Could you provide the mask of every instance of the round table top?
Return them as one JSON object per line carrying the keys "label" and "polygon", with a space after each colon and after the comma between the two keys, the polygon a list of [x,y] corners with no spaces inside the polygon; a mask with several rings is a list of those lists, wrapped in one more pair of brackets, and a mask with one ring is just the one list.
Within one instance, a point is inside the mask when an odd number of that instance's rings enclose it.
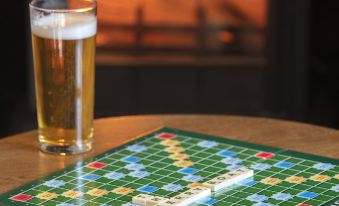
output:
{"label": "round table top", "polygon": [[213,135],[275,147],[287,149],[339,159],[339,130],[332,129],[300,123],[263,118],[217,115],[145,115],[141,116],[134,116],[116,117],[100,119],[95,120],[95,141],[93,150],[85,154],[72,156],[61,156],[51,155],[43,153],[38,150],[38,142],[37,131],[33,131],[12,136],[0,140],[0,193],[5,192],[35,179],[46,175],[58,169],[62,169],[80,159],[94,156],[112,148],[116,147],[133,138],[147,132],[163,126]]}

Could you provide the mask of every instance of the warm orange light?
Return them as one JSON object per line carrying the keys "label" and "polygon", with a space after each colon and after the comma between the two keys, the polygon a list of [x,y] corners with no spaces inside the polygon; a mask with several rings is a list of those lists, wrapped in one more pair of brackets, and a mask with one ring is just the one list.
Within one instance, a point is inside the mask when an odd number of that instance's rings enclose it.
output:
{"label": "warm orange light", "polygon": [[132,25],[136,23],[136,11],[138,7],[138,1],[134,0],[113,0],[115,1],[107,0],[97,0],[98,4],[98,18],[99,24],[117,24]]}
{"label": "warm orange light", "polygon": [[236,41],[242,42],[249,45],[256,45],[252,48],[262,45],[263,38],[262,34],[244,35],[240,36],[227,30],[230,28],[256,30],[261,31],[266,27],[267,21],[267,12],[268,0],[170,0],[166,1],[156,0],[98,0],[98,22],[99,27],[97,37],[97,43],[99,48],[125,48],[123,47],[134,48],[137,46],[153,48],[185,48],[194,49],[199,48],[200,35],[198,35],[204,28],[206,31],[205,40],[207,47],[212,48],[217,50],[223,48],[223,44],[229,44]]}
{"label": "warm orange light", "polygon": [[260,28],[264,28],[266,26],[267,22],[267,9],[268,1],[266,0],[227,0],[227,1],[228,3],[232,4],[236,7],[250,20],[251,24],[255,26]]}
{"label": "warm orange light", "polygon": [[235,39],[235,37],[233,33],[228,31],[222,31],[218,33],[218,38],[220,42],[225,43],[230,43],[234,41]]}

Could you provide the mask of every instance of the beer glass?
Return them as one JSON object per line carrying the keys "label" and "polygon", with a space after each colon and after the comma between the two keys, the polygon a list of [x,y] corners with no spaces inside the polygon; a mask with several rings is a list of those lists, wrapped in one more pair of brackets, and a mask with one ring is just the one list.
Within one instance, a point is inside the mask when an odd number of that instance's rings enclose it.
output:
{"label": "beer glass", "polygon": [[93,118],[94,96],[95,40],[97,28],[96,9],[96,4],[95,0],[32,0],[30,4],[30,16],[35,79],[35,86],[37,105],[37,111],[39,130],[39,137],[40,149],[45,152],[64,155],[81,153],[91,149],[93,140]]}

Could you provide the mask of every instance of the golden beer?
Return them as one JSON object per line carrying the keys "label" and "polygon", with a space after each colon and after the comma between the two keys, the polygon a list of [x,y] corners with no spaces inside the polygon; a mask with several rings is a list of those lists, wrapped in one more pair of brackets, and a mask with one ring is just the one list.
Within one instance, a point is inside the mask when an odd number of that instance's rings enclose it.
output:
{"label": "golden beer", "polygon": [[43,17],[32,23],[32,40],[34,61],[36,94],[39,131],[39,140],[43,151],[58,153],[77,153],[86,151],[91,149],[93,138],[93,110],[94,104],[95,48],[96,18],[94,15],[86,14],[62,14],[58,13]]}

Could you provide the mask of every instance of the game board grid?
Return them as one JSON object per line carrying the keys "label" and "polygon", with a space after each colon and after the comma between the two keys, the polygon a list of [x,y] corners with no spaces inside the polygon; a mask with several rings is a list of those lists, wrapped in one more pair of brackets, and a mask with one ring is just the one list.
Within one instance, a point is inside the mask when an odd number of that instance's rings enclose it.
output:
{"label": "game board grid", "polygon": [[[166,157],[162,157],[157,160],[159,161],[154,161],[153,165],[154,164],[160,162],[165,159],[166,159]],[[131,183],[126,181],[126,182],[126,184],[123,184],[118,187],[129,187],[127,186],[131,184]],[[120,199],[122,197],[126,195],[121,195],[117,197],[116,198],[116,199]],[[155,154],[162,152],[160,151],[154,154],[150,154],[149,156],[152,156],[157,155]],[[132,153],[129,155],[138,155],[138,153]],[[153,172],[155,172],[162,169],[160,168],[156,168],[159,170],[154,170]],[[156,180],[149,183],[150,184],[154,183],[152,182],[157,182]],[[136,178],[137,180],[141,179],[145,179],[143,178]],[[143,158],[146,159],[147,159],[147,155],[146,157]],[[125,181],[121,180],[121,182],[125,182]],[[103,170],[104,172],[104,169],[100,169]],[[113,164],[112,162],[111,164]],[[141,184],[140,186],[142,186]]]}
{"label": "game board grid", "polygon": [[[280,185],[280,187],[283,187],[287,189],[284,190],[279,192],[283,192],[288,190],[291,189],[298,190],[294,188],[295,185],[290,186],[292,187],[287,187]],[[323,183],[324,182],[319,182],[319,183],[312,186],[308,185],[306,186],[308,186],[308,190],[311,190],[309,189],[314,188]],[[323,193],[324,193],[329,190],[324,190],[324,191],[320,193],[318,192],[319,195],[321,195],[322,193],[325,197],[326,196],[328,195],[324,195]],[[296,175],[301,174],[306,172],[303,171],[299,171],[301,172],[294,174]],[[314,175],[314,173],[310,173],[308,174]],[[300,192],[303,190],[299,190]],[[309,200],[304,201],[306,202]],[[333,185],[334,185],[336,184],[331,184]],[[261,175],[256,175],[259,176]],[[272,187],[268,188],[269,189]],[[326,202],[328,201],[327,199]],[[289,170],[291,170],[290,168]],[[323,173],[325,173],[324,171]],[[320,174],[322,174],[321,172]],[[330,184],[332,183],[328,183]],[[303,185],[302,183],[301,185]],[[323,189],[325,189],[324,187]],[[329,195],[328,197],[330,197]],[[290,199],[289,201],[291,201]]]}
{"label": "game board grid", "polygon": [[[207,155],[205,155],[208,153],[204,153],[206,154],[202,156],[200,157],[204,157],[206,158],[201,158],[201,160],[199,161],[193,162],[196,164],[197,164],[205,160],[205,159],[209,159],[210,157],[215,156],[215,153],[214,153]],[[206,152],[204,151],[208,150],[207,148],[202,150],[200,148],[200,152],[199,150],[195,153],[190,154],[193,155],[197,153],[201,153],[199,154]],[[225,147],[222,149],[231,149],[238,146],[229,145],[231,146]],[[204,165],[207,167],[210,166],[214,166],[214,165],[220,163],[216,161],[213,165]],[[188,137],[186,141],[189,141]],[[241,150],[238,152],[242,152],[242,150]],[[243,150],[244,150],[248,149],[246,148],[244,149]],[[211,175],[214,175],[212,172]],[[249,158],[252,156],[247,157]],[[188,150],[187,147],[186,150]],[[207,171],[206,173],[208,173]]]}
{"label": "game board grid", "polygon": [[[159,172],[161,170],[165,170],[169,172],[172,172],[172,173],[167,174],[169,175],[174,174],[177,172],[175,171],[173,172],[174,171],[163,169],[159,169]],[[162,182],[160,180],[156,180],[151,183],[156,182]],[[186,150],[191,148],[187,147],[186,146]],[[153,156],[157,156],[157,155],[158,154],[153,154]],[[194,145],[190,146],[192,147],[196,146]],[[173,194],[176,194],[176,192],[173,192]],[[169,194],[170,197],[172,194]],[[159,161],[161,160],[163,159],[159,159]],[[147,167],[151,167],[153,166],[149,166]],[[161,176],[161,175],[159,173],[159,176]],[[229,148],[232,146],[227,147]],[[166,176],[162,176],[163,178],[164,177]],[[158,156],[158,157],[162,157],[160,156]],[[144,178],[147,179],[147,177]],[[208,158],[207,156],[206,158]],[[156,172],[155,170],[154,172]],[[164,181],[163,183],[165,183]],[[174,183],[176,183],[175,181]]]}
{"label": "game board grid", "polygon": [[[228,195],[223,198],[218,201],[223,202],[223,200],[227,199],[232,195]],[[237,193],[244,192],[242,193],[246,193],[248,192],[242,191],[248,188],[247,187],[243,187],[243,189],[239,191],[239,189]],[[246,158],[242,158],[243,162],[244,161],[248,159],[253,157],[251,156],[250,156]],[[249,162],[256,163],[263,161],[258,159],[257,161],[251,161]],[[231,205],[237,205],[238,202],[236,202]],[[238,190],[240,187],[241,186],[238,186]],[[239,202],[240,202],[244,200],[240,200]],[[248,193],[248,194],[252,194],[250,193]],[[246,147],[245,150],[247,149]],[[258,152],[257,150],[256,152]],[[274,173],[273,175],[275,175]]]}
{"label": "game board grid", "polygon": [[[228,148],[233,147],[235,146],[232,145]],[[248,150],[248,148],[246,148],[243,150]],[[211,156],[215,155],[216,154],[212,154]],[[251,150],[255,151],[256,150],[250,149]],[[303,171],[300,171],[301,174]],[[192,147],[194,146],[196,145],[192,145]],[[236,146],[234,147],[238,147],[240,146]],[[98,160],[100,159],[96,160],[96,161],[100,161]],[[275,175],[277,174],[274,174],[271,176]],[[155,181],[153,182],[157,182],[159,181]],[[247,157],[249,158],[252,156]],[[323,182],[318,183],[320,184]],[[102,158],[107,158],[105,157],[104,157]],[[292,158],[297,158],[295,157],[294,157]],[[162,159],[167,159],[165,158],[164,158]],[[259,162],[257,161],[256,161],[254,162]],[[315,186],[314,186],[312,187],[317,187]],[[147,138],[146,141],[148,140]],[[190,136],[189,138],[191,138]],[[223,142],[222,144],[224,144]],[[187,149],[186,147],[185,149]],[[203,161],[202,159],[201,161]],[[196,161],[195,163],[197,163]],[[217,164],[216,162],[215,164]],[[161,170],[160,168],[159,170]],[[70,172],[72,172],[71,170]],[[187,139],[187,141],[188,141],[188,140]],[[288,157],[288,156],[287,155],[287,157]],[[206,158],[207,158],[207,157],[206,156]],[[243,158],[243,160],[244,160],[244,159]],[[302,159],[301,158],[301,160],[302,160]],[[316,162],[315,161],[315,163],[316,163]],[[212,164],[212,166],[213,166],[213,165]],[[148,167],[149,167],[149,166],[148,165]],[[287,170],[287,169],[286,168],[286,170]],[[174,171],[174,173],[175,173],[175,172]],[[299,203],[299,202],[298,201],[298,203]]]}
{"label": "game board grid", "polygon": [[[328,184],[332,186],[335,186],[336,184],[329,182],[325,182],[319,181],[319,183],[313,184],[312,185],[300,183],[302,184],[296,184],[308,187],[308,189],[306,190],[311,191],[313,187],[314,188],[317,188],[318,186],[324,190],[321,192],[317,191],[318,196],[319,195],[316,199],[316,201],[323,202],[318,199],[318,197],[321,197],[321,195],[327,197],[332,197],[332,199],[336,198],[335,196],[330,196],[323,193],[330,191],[328,188],[321,187],[320,185],[324,183]],[[308,176],[319,174],[320,175],[324,174],[328,174],[328,172],[330,172],[337,173],[333,170],[332,172],[331,170],[327,171],[318,171],[312,172],[314,173],[307,171],[310,169],[305,169],[307,170],[303,170],[296,174],[294,175],[304,174],[308,174]],[[312,162],[312,164],[317,163],[317,162],[307,160],[307,162]],[[322,201],[325,203],[331,200],[331,199],[329,199]],[[291,186],[293,187],[288,187],[294,189],[295,189],[296,185]],[[306,203],[314,200],[308,200],[304,202]],[[300,159],[303,161],[306,161],[304,160]],[[331,177],[332,179],[334,178],[332,177]],[[308,179],[307,181],[309,181]],[[323,204],[322,202],[321,204]]]}
{"label": "game board grid", "polygon": [[[246,187],[242,187],[244,188],[239,191],[239,189],[237,193],[246,193],[250,195],[251,193],[246,192],[243,190],[248,188]],[[268,190],[268,188],[269,188],[272,186],[268,186],[268,187],[257,192],[257,193],[261,193],[262,192]],[[232,204],[230,205],[236,205],[244,200],[242,199],[238,200],[240,201],[235,202]],[[263,161],[265,160],[259,160],[257,161],[252,163],[254,163],[265,162]],[[229,195],[227,196],[222,199],[221,200],[221,201],[226,199],[230,196],[232,195]],[[275,174],[272,174],[273,177]]]}
{"label": "game board grid", "polygon": [[[293,157],[286,156],[287,159],[281,159],[279,160],[283,160],[296,159]],[[319,185],[323,183],[321,181],[319,184],[312,186],[315,187]],[[278,175],[275,173],[273,174],[271,175],[273,176]],[[318,193],[319,195],[327,191],[323,191],[322,193]],[[281,201],[277,203],[282,203],[286,201]],[[290,188],[286,188],[284,191],[288,190]],[[304,171],[300,171],[299,173],[306,172]],[[305,160],[301,159],[299,160],[303,161]],[[299,190],[300,192],[303,190]],[[300,202],[296,202],[297,204]],[[284,170],[289,170],[287,169],[286,169]],[[258,162],[257,160],[256,162]],[[314,163],[316,163],[315,161]],[[309,169],[308,167],[307,169]],[[320,174],[322,174],[321,172]],[[270,186],[269,188],[271,188]],[[311,189],[310,187],[309,189]]]}
{"label": "game board grid", "polygon": [[[165,170],[172,173],[168,173],[167,176],[161,176],[163,175],[159,174],[157,175],[164,177],[162,178],[167,178],[165,177],[170,176],[173,174],[177,173],[177,171],[168,170],[165,168],[161,168],[163,169],[159,169],[158,171],[163,170]],[[205,156],[207,157],[203,158],[199,161],[193,163],[197,164],[201,161],[205,160],[203,159],[208,159],[209,157],[213,155],[213,154],[209,156]],[[185,148],[185,150],[188,150],[192,148],[190,147],[195,147],[196,145],[195,146],[194,144],[190,146]],[[186,137],[181,143],[186,143],[184,142],[189,140]],[[214,174],[212,173],[210,173],[210,175],[206,177],[203,178],[207,179],[212,175]],[[177,193],[175,192],[171,193],[173,194],[169,194],[169,196],[174,196],[172,195]],[[153,181],[156,182],[161,182],[160,180],[155,180],[157,181]],[[204,148],[206,149],[203,149],[203,152],[208,149]],[[181,181],[179,180],[175,182],[172,183],[178,183],[176,182]],[[152,156],[157,156],[157,154],[156,154]],[[167,182],[162,182],[164,183],[168,184],[167,183]],[[230,146],[228,147],[226,148],[228,148],[232,147]],[[201,152],[196,150],[198,154],[198,152]],[[191,156],[195,154],[194,152]],[[147,177],[144,178],[147,179]],[[148,166],[151,167],[153,166]],[[210,172],[205,172],[208,173]]]}
{"label": "game board grid", "polygon": [[[82,167],[76,169],[76,170],[72,170],[68,172],[63,174],[63,176],[67,176],[67,174],[71,173],[77,170],[82,170],[83,170],[86,165],[82,165]],[[104,156],[98,159],[96,158],[92,161],[99,161],[105,158],[108,158],[108,156],[111,156],[115,154],[110,154],[106,156]],[[39,184],[34,187],[29,189],[30,190],[22,191],[22,193],[25,193],[27,191],[35,189],[33,188],[37,188],[42,185]],[[46,201],[42,201],[37,204],[32,203],[28,203],[34,205],[39,205],[49,201],[50,200],[44,200]],[[55,188],[51,188],[51,189],[43,191],[36,189],[37,191],[44,192],[48,192],[54,189]],[[72,179],[69,181],[65,181],[65,183],[69,183],[69,182],[74,180],[73,177],[72,176],[68,176],[68,177],[72,177]],[[71,200],[65,202],[66,203],[70,202],[75,199],[71,199]],[[142,141],[140,142],[143,142],[147,140],[147,138]],[[81,205],[83,205],[87,203],[91,203],[92,202],[87,202],[83,204]],[[56,201],[59,203],[64,203],[64,202],[60,202]],[[55,179],[53,178],[55,177],[51,178],[51,179]],[[77,188],[73,188],[71,189],[75,189]],[[120,149],[123,150],[123,149],[124,148]],[[83,181],[85,181],[84,179]],[[91,189],[93,189],[92,187]]]}
{"label": "game board grid", "polygon": [[[309,192],[312,188],[315,188],[324,183],[325,182],[319,182],[319,183],[311,185],[307,185],[308,187]],[[322,195],[326,197],[332,197],[328,195],[323,194],[329,191],[328,189],[324,188],[322,189],[325,189],[321,192],[317,192],[320,198],[320,195]],[[336,198],[335,196],[330,199],[326,200],[322,202],[321,201],[321,205],[326,203],[327,202],[332,200]],[[319,173],[316,174],[323,175],[321,174],[326,174],[327,172],[328,171],[323,171]],[[330,184],[334,186],[336,185],[328,182],[326,183],[328,184]],[[305,201],[306,204],[309,201]],[[300,174],[304,172],[300,172],[299,174]],[[305,185],[303,184],[302,184],[300,185]],[[318,198],[317,200],[319,201]]]}
{"label": "game board grid", "polygon": [[[283,155],[281,156],[285,156],[285,159],[280,159],[280,161],[283,160],[296,159],[300,159],[299,163],[300,162],[301,164],[304,160],[299,158],[291,157]],[[314,187],[316,187],[324,182],[319,182],[319,183],[309,188],[310,189]],[[277,174],[278,173],[273,173],[272,176],[276,176]],[[326,190],[321,193],[318,193],[320,196],[321,194],[326,192]],[[279,171],[282,172],[285,170],[289,170],[290,169],[285,169],[283,170]],[[306,171],[301,171],[297,174],[302,173]],[[317,162],[312,161],[312,164],[317,163]],[[288,190],[289,189],[291,188],[286,188],[284,191]],[[281,203],[285,202],[283,201],[279,202]],[[256,161],[254,162],[258,162],[260,161]],[[307,170],[310,168],[306,168]],[[300,192],[303,190],[299,190]],[[284,150],[280,151],[283,152],[283,151]],[[298,203],[300,202],[295,202]],[[247,149],[246,147],[245,149]],[[325,173],[324,171],[323,173]],[[311,172],[310,174],[312,174]],[[321,172],[320,174],[322,174]],[[273,185],[272,187],[274,187]],[[271,188],[270,186],[269,188]]]}
{"label": "game board grid", "polygon": [[[261,191],[256,192],[258,193],[262,193],[262,192],[270,190],[270,188],[276,187],[275,186],[274,184],[273,186],[269,186],[263,190]],[[283,192],[293,188],[294,184],[292,187],[285,187],[280,185],[279,187],[284,187],[285,189],[279,192]],[[288,202],[292,202],[294,201],[290,200],[286,200],[288,201],[276,201],[276,205],[277,204]],[[281,173],[273,173],[272,175],[268,176],[260,176],[263,178],[267,177],[271,177],[275,176]],[[314,188],[312,187],[317,187],[319,185],[323,183],[324,182],[321,182],[313,186],[309,187],[309,189]],[[294,158],[296,157],[291,157],[283,155],[284,156],[287,158],[282,160],[289,160],[290,158]],[[295,202],[293,203],[297,203],[296,204],[308,202],[308,200],[303,201],[305,202]],[[305,173],[305,171],[301,171],[298,173],[294,175],[297,175],[301,173]],[[240,200],[240,201],[233,204],[231,205],[235,205],[244,200]],[[285,170],[292,170],[290,169],[285,169],[280,171],[283,172]],[[242,188],[241,192],[246,193],[248,192],[243,191],[243,189]],[[319,195],[326,192],[326,191],[321,192],[323,193],[318,193]],[[301,192],[304,190],[299,190],[297,191]],[[326,200],[327,203],[330,200]],[[305,161],[301,159],[299,159],[302,161]],[[256,175],[257,177],[261,175]],[[251,194],[253,193],[249,193],[247,194]],[[223,199],[227,199],[227,196],[226,198]],[[335,196],[333,199],[336,198]],[[247,187],[243,188],[246,189],[246,188]],[[312,174],[311,172],[310,174]],[[320,174],[322,174],[321,172]],[[284,181],[283,179],[282,181]],[[255,187],[254,185],[253,187]],[[327,196],[326,194],[325,196]]]}
{"label": "game board grid", "polygon": [[[241,152],[240,153],[246,150],[247,150],[247,148],[243,148],[243,150],[240,150],[237,152]],[[235,146],[231,146],[227,148],[229,149],[233,150],[231,148]],[[253,156],[248,156],[247,158],[251,158]],[[243,160],[244,162],[246,160],[246,158],[244,159]],[[218,201],[220,201],[224,200],[222,199],[220,200]],[[237,146],[236,146],[236,147],[240,148]],[[227,197],[223,198],[226,199],[226,198]],[[214,155],[216,154],[211,154]],[[258,152],[257,150],[256,152]],[[257,160],[256,162],[258,162]],[[216,162],[215,164],[217,164]],[[201,159],[201,161],[202,161],[202,160]]]}
{"label": "game board grid", "polygon": [[[98,161],[104,158],[110,158],[108,157],[114,154],[112,154],[107,156],[97,159],[94,161]],[[120,187],[124,187],[130,184],[131,183],[126,183],[128,184],[120,185]],[[164,158],[160,159],[157,161],[155,162],[161,162],[161,160],[168,158],[166,157],[162,157]],[[44,191],[46,192],[48,192],[54,189],[55,188],[53,188]],[[48,200],[44,201],[39,202],[39,204],[41,204],[48,201]],[[121,195],[115,198],[118,199],[122,196],[124,196],[125,195]],[[76,169],[78,170],[82,170],[85,165],[81,168]],[[173,194],[175,194],[175,192],[171,193],[170,192],[169,196]],[[151,154],[148,156],[153,156],[157,154]],[[150,183],[158,182],[160,182],[156,180]],[[96,188],[94,187],[88,187],[91,189]],[[74,172],[74,170],[73,170],[69,172],[68,173]],[[45,192],[40,190],[36,189],[37,190],[41,192]],[[74,201],[72,200],[74,199],[67,201],[68,202]],[[160,168],[159,168],[158,170],[164,170]],[[192,145],[193,148],[196,145]],[[69,183],[71,181],[69,181],[65,183]],[[177,172],[172,172],[172,174],[175,173]],[[40,186],[41,185],[37,185],[36,187]],[[84,204],[88,203],[89,202],[85,202]],[[137,153],[135,153],[135,155],[139,154]],[[67,173],[66,174],[63,174],[67,176]],[[157,152],[159,153],[162,151]],[[133,155],[134,153],[130,154]],[[95,199],[94,197],[92,200]],[[148,139],[144,140],[147,141],[147,140]],[[105,182],[104,185],[106,185]],[[158,156],[161,157],[163,156]],[[103,170],[105,169],[100,169]],[[93,172],[96,170],[92,171]],[[166,170],[169,171],[171,170]],[[141,179],[143,178],[138,178]],[[189,149],[188,147],[187,149]],[[155,170],[154,172],[156,172]],[[71,177],[70,175],[69,177]],[[164,175],[163,177],[165,177]]]}
{"label": "game board grid", "polygon": [[[160,161],[167,158],[165,157],[163,158],[158,160],[159,163]],[[49,189],[51,190],[44,190],[47,192],[53,190],[53,188]],[[127,185],[121,185],[121,187],[127,186],[129,183],[125,184]],[[102,158],[110,158],[106,156],[104,157]],[[153,156],[152,155],[154,156],[155,155],[153,154],[149,156]],[[68,173],[70,173],[75,171],[71,171]],[[36,189],[37,190],[43,192],[43,191]],[[193,148],[195,145],[192,145]],[[159,182],[157,181],[152,181],[155,182]],[[100,159],[96,160],[96,161],[100,161],[98,160]],[[44,202],[40,202],[40,204],[42,203]],[[190,149],[188,148],[187,148],[185,149]],[[173,172],[171,173],[176,173],[174,172]],[[39,186],[38,184],[37,188]],[[119,198],[118,196],[117,199]],[[160,153],[159,151],[158,153]],[[82,167],[81,169],[83,169]],[[78,170],[80,170],[79,168]],[[161,170],[160,168],[159,170]],[[168,169],[167,171],[169,171]],[[67,175],[66,173],[65,175]],[[90,186],[89,188],[91,188]],[[121,196],[123,196],[122,194]],[[47,199],[46,201],[48,201]]]}

